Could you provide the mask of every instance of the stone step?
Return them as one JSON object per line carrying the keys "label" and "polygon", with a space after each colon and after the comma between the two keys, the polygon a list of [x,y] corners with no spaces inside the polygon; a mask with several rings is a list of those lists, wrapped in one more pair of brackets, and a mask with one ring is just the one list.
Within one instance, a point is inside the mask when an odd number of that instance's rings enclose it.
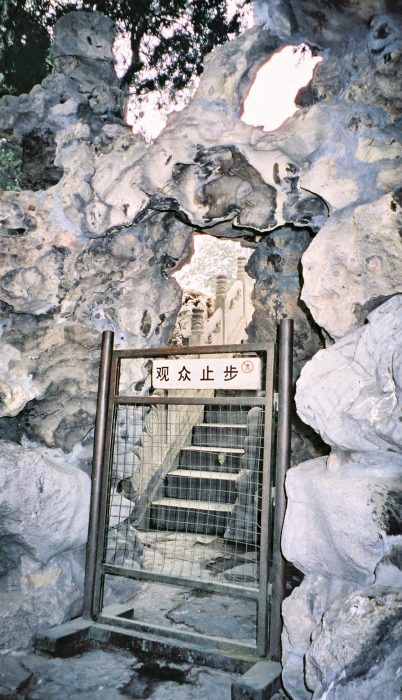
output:
{"label": "stone step", "polygon": [[244,452],[243,448],[228,448],[197,446],[191,445],[182,449],[180,454],[178,467],[184,469],[196,469],[204,471],[218,471],[234,473],[238,473],[241,467],[241,458]]}
{"label": "stone step", "polygon": [[199,446],[211,446],[237,448],[243,448],[244,440],[247,434],[247,424],[242,424],[236,425],[224,423],[201,423],[193,427],[192,444]]}
{"label": "stone step", "polygon": [[223,536],[225,531],[228,519],[233,506],[231,504],[192,500],[180,499],[161,498],[156,500],[151,504],[150,519],[151,527],[161,530],[170,530],[218,536]]}
{"label": "stone step", "polygon": [[223,423],[232,425],[245,424],[247,423],[247,416],[251,407],[222,406],[212,405],[205,405],[204,418],[205,423],[210,423],[214,424],[219,423]]}
{"label": "stone step", "polygon": [[165,491],[167,498],[185,499],[226,503],[234,503],[237,497],[237,490],[236,486],[238,475],[234,473],[227,472],[180,469],[175,469],[167,474]]}

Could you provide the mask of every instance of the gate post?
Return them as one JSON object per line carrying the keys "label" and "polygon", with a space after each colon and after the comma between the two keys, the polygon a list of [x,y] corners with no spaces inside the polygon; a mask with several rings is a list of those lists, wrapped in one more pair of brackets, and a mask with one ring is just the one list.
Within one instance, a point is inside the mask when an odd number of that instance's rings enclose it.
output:
{"label": "gate post", "polygon": [[113,331],[103,331],[102,340],[96,414],[94,438],[91,495],[86,556],[83,605],[83,618],[88,619],[93,619],[93,604],[96,567],[97,543],[99,524],[99,515],[101,495],[103,459],[104,455],[108,399],[114,336]]}
{"label": "gate post", "polygon": [[281,537],[286,506],[286,497],[284,485],[287,471],[290,465],[291,437],[292,385],[293,335],[293,319],[281,319],[279,329],[279,358],[278,381],[278,410],[277,433],[275,491],[275,506],[273,544],[273,572],[272,579],[273,591],[270,621],[270,659],[280,662],[281,654],[281,632],[282,628],[281,613],[281,605],[286,593],[286,563],[281,550]]}

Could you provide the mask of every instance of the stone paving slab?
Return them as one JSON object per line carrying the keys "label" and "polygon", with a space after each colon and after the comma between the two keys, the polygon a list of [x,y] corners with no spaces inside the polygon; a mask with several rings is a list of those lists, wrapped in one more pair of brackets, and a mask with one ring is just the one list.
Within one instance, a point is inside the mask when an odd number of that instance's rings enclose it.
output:
{"label": "stone paving slab", "polygon": [[9,655],[0,655],[0,698],[7,697],[12,698],[19,690],[27,685],[31,676],[31,671],[18,659]]}
{"label": "stone paving slab", "polygon": [[232,700],[270,700],[274,692],[280,689],[281,681],[280,683],[281,667],[280,663],[264,659],[260,659],[244,674],[232,683]]}
{"label": "stone paving slab", "polygon": [[[122,700],[126,698],[158,700],[231,700],[231,685],[240,676],[229,672],[192,665],[188,663],[172,664],[163,660],[140,658],[122,650],[97,649],[69,658],[50,658],[32,655],[18,656],[18,663],[22,663],[33,674],[27,687],[14,696],[18,700]],[[11,696],[0,695],[0,699]],[[14,663],[15,657],[8,656]]]}

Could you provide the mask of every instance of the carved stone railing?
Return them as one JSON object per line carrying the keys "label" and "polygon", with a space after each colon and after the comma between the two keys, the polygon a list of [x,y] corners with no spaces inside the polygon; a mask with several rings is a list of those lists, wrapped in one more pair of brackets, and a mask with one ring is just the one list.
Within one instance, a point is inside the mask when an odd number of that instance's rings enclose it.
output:
{"label": "carved stone railing", "polygon": [[223,275],[217,276],[216,281],[215,309],[211,318],[206,323],[204,319],[205,313],[202,308],[197,307],[192,310],[190,345],[207,345],[239,343],[247,339],[246,328],[251,321],[253,310],[251,299],[252,282],[245,271],[246,258],[238,258],[237,279],[228,290],[228,278]]}
{"label": "carved stone railing", "polygon": [[238,495],[229,519],[228,525],[224,537],[229,539],[257,544],[257,530],[258,494],[260,478],[261,461],[263,446],[263,412],[261,407],[255,406],[249,410],[247,417],[247,435],[244,441],[244,453],[241,459],[241,468],[236,486]]}

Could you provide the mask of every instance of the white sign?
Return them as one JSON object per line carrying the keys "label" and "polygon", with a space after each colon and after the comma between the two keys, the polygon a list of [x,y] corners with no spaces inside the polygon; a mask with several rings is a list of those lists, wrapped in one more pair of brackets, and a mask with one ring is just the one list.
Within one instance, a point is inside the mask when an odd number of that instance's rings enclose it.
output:
{"label": "white sign", "polygon": [[152,370],[152,386],[156,389],[225,389],[229,390],[238,389],[257,390],[261,389],[261,359],[257,357],[244,357],[239,358],[217,359],[188,359],[184,357],[179,360],[158,359],[153,361]]}

